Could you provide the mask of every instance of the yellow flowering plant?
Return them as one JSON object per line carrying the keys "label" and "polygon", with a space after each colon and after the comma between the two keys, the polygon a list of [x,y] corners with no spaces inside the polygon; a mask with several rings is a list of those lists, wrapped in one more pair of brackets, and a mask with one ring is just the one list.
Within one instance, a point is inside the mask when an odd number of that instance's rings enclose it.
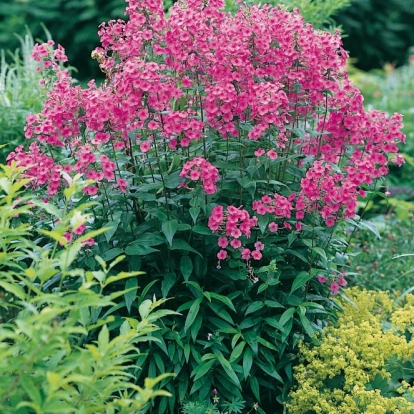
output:
{"label": "yellow flowering plant", "polygon": [[351,288],[338,301],[343,310],[336,325],[329,326],[316,338],[313,345],[302,344],[300,350],[300,363],[295,370],[295,379],[298,385],[290,394],[290,401],[286,406],[289,414],[394,414],[398,413],[405,414],[414,412],[414,390],[412,383],[414,376],[413,362],[414,352],[414,342],[412,338],[414,326],[414,295],[408,294],[395,300],[386,292],[375,292]]}

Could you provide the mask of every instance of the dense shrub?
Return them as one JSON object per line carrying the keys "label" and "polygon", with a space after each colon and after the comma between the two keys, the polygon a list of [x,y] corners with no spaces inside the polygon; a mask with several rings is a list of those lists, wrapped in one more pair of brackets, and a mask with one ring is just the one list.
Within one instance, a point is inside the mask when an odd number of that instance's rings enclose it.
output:
{"label": "dense shrub", "polygon": [[[136,278],[141,272],[121,273],[114,272],[115,261],[108,266],[100,259],[102,268],[96,271],[87,271],[71,266],[81,248],[104,229],[86,234],[70,245],[65,243],[63,236],[70,227],[79,225],[88,218],[82,207],[66,212],[45,204],[22,190],[29,180],[22,178],[21,171],[3,165],[0,174],[0,363],[0,410],[2,414],[61,413],[85,414],[136,413],[153,397],[170,395],[162,390],[153,390],[154,386],[169,374],[145,381],[145,387],[141,388],[132,381],[131,371],[135,368],[133,362],[139,352],[137,345],[152,339],[150,334],[159,328],[154,323],[163,315],[175,313],[165,310],[153,312],[165,300],[145,300],[139,307],[139,318],[132,320],[124,319],[118,330],[114,316],[107,316],[117,297],[125,292],[108,293],[108,286],[128,278]],[[34,214],[38,217],[52,211],[55,225],[51,231],[36,230],[27,224],[27,217]],[[76,180],[66,193],[68,206],[76,197],[76,189],[80,183]],[[37,233],[47,236],[53,242],[41,247],[32,241],[39,238]],[[59,248],[59,243],[66,246]]]}
{"label": "dense shrub", "polygon": [[413,360],[414,296],[409,294],[394,300],[385,292],[366,291],[354,288],[345,290],[345,298],[339,301],[343,310],[337,324],[326,328],[316,340],[316,344],[312,346],[301,346],[300,357],[302,363],[295,368],[295,376],[298,386],[290,395],[292,400],[287,406],[290,414],[336,413],[347,414],[382,414],[411,413],[414,409],[414,390],[413,386],[414,372]]}
{"label": "dense shrub", "polygon": [[[29,116],[25,135],[33,141],[28,152],[18,147],[8,159],[26,167],[32,185],[40,195],[60,205],[71,177],[79,173],[96,182],[85,187],[81,204],[90,198],[98,203],[93,210],[92,228],[110,227],[84,255],[77,265],[95,271],[100,265],[93,256],[98,253],[107,261],[124,254],[129,257],[125,270],[146,272],[144,293],[174,297],[168,305],[182,314],[165,317],[161,329],[154,334],[161,342],[149,344],[137,359],[136,378],[168,372],[177,373],[176,379],[167,378],[160,383],[173,395],[170,399],[160,399],[151,412],[175,412],[186,399],[208,400],[214,388],[222,402],[246,400],[246,410],[273,413],[290,389],[297,342],[310,337],[335,313],[332,298],[345,283],[345,241],[334,236],[335,224],[355,216],[358,199],[388,172],[388,157],[401,162],[397,146],[403,139],[400,116],[364,110],[361,93],[349,82],[345,68],[346,53],[342,48],[339,34],[316,31],[298,13],[268,6],[242,7],[234,16],[218,11],[224,5],[218,1],[178,3],[166,19],[161,2],[131,0],[127,6],[128,21],[112,21],[100,27],[102,46],[93,53],[107,79],[100,87],[92,80],[85,89],[75,85],[67,72],[58,65],[66,60],[63,48],[50,42],[36,46],[33,55],[46,75],[43,83],[49,91],[43,112]],[[129,294],[122,298],[113,312],[121,318],[144,301],[131,281]],[[70,244],[81,238],[86,225],[63,235]]]}

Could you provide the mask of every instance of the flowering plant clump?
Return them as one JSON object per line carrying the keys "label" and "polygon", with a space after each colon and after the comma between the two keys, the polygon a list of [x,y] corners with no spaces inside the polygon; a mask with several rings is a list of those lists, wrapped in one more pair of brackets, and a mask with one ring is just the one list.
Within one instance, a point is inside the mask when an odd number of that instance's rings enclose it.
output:
{"label": "flowering plant clump", "polygon": [[[364,291],[353,288],[346,291],[348,301],[339,301],[344,311],[340,316],[336,326],[327,327],[317,340],[317,345],[313,347],[302,344],[300,354],[301,364],[294,368],[298,387],[290,393],[291,401],[286,405],[290,414],[315,413],[342,413],[346,414],[371,413],[411,413],[414,409],[414,390],[412,385],[413,373],[413,344],[414,296],[409,294],[404,297],[403,306],[384,292]],[[383,328],[390,325],[390,329]]]}
{"label": "flowering plant clump", "polygon": [[[48,97],[43,112],[28,116],[25,134],[33,141],[28,152],[19,147],[7,158],[26,168],[34,186],[46,197],[59,200],[71,176],[81,174],[93,183],[85,187],[83,202],[89,198],[99,203],[94,209],[93,226],[112,228],[89,249],[109,260],[123,253],[129,257],[128,270],[145,270],[146,293],[174,297],[172,306],[184,316],[169,318],[159,333],[160,347],[150,346],[137,362],[141,367],[136,376],[173,370],[178,376],[163,383],[173,398],[159,402],[158,412],[174,411],[189,393],[202,399],[214,388],[227,395],[237,397],[271,412],[286,397],[292,379],[291,366],[298,339],[313,335],[334,308],[331,298],[346,282],[343,271],[347,258],[340,254],[346,243],[333,234],[336,223],[356,217],[358,200],[387,172],[388,162],[403,163],[397,145],[404,140],[400,116],[364,110],[362,94],[349,81],[345,70],[346,52],[342,49],[340,35],[315,30],[305,22],[297,9],[292,14],[281,7],[241,6],[235,16],[219,11],[224,6],[220,0],[190,0],[176,3],[167,19],[158,0],[129,0],[126,10],[129,20],[109,21],[98,29],[102,45],[91,54],[107,77],[99,87],[92,79],[85,89],[75,84],[61,63],[67,60],[61,47],[54,49],[52,43],[36,46],[33,55],[44,74]],[[131,293],[124,298],[132,315],[140,299]],[[87,250],[80,264],[94,269],[97,263]]]}

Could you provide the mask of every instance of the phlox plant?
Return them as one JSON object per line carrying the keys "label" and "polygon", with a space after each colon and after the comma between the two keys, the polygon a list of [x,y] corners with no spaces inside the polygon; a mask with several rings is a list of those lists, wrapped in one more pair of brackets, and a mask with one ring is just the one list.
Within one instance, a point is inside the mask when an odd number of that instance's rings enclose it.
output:
{"label": "phlox plant", "polygon": [[[161,2],[154,0],[130,0],[125,10],[129,20],[104,23],[98,28],[102,45],[91,54],[107,77],[101,86],[91,80],[86,88],[75,85],[62,63],[67,60],[61,45],[55,48],[52,41],[35,46],[33,54],[45,76],[42,82],[49,93],[43,112],[27,116],[26,137],[32,141],[28,152],[19,147],[7,159],[27,168],[31,186],[50,201],[59,204],[61,195],[73,175],[80,174],[94,183],[86,186],[79,204],[91,199],[99,204],[93,208],[93,220],[64,235],[73,244],[86,228],[110,227],[110,231],[98,236],[77,265],[96,269],[95,253],[108,260],[123,254],[128,255],[128,271],[144,271],[145,293],[173,298],[168,305],[182,315],[164,317],[162,328],[154,334],[161,342],[149,344],[137,361],[136,377],[174,371],[176,378],[166,378],[161,384],[173,397],[156,401],[150,413],[176,412],[185,400],[208,400],[216,388],[219,397],[246,400],[246,410],[257,407],[258,412],[272,413],[285,400],[293,379],[292,368],[298,339],[311,337],[336,310],[332,299],[346,283],[344,250],[346,243],[334,234],[335,225],[356,216],[358,199],[388,172],[388,162],[402,163],[397,144],[405,140],[401,130],[402,116],[364,110],[362,94],[348,80],[340,34],[317,31],[303,20],[298,10],[289,13],[282,7],[242,6],[234,16],[221,11],[221,0],[177,2],[166,19]],[[117,311],[134,314],[133,308],[145,298],[136,296],[132,279]]]}

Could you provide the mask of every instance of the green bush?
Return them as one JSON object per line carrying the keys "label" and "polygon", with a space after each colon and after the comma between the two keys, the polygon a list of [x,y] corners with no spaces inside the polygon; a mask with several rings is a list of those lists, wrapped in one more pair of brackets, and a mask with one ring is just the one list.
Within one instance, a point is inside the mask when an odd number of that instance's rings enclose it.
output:
{"label": "green bush", "polygon": [[[166,310],[153,311],[166,300],[145,300],[139,307],[139,319],[124,319],[118,329],[113,316],[105,316],[114,304],[114,299],[127,292],[105,293],[110,285],[120,280],[136,278],[141,272],[117,273],[112,270],[121,257],[108,266],[98,257],[102,269],[95,271],[87,271],[71,266],[84,242],[103,231],[89,232],[70,245],[60,248],[58,243],[65,244],[62,235],[75,220],[85,218],[83,208],[74,209],[68,214],[34,199],[31,194],[21,190],[29,182],[21,176],[22,171],[3,166],[0,172],[0,299],[0,412],[4,414],[60,413],[87,414],[138,413],[150,399],[156,396],[168,396],[167,391],[153,390],[154,386],[169,375],[165,374],[153,379],[146,379],[144,389],[135,384],[131,371],[136,368],[134,361],[139,353],[139,344],[155,339],[151,335],[159,328],[154,324],[161,316],[174,313]],[[52,231],[33,230],[25,221],[35,207],[40,215],[44,209],[57,214],[54,219],[59,221]],[[33,241],[39,231],[53,240],[50,247],[40,247]],[[67,194],[67,203],[75,196],[79,182],[75,181]]]}
{"label": "green bush", "polygon": [[287,405],[288,414],[361,414],[406,414],[414,412],[414,390],[413,386],[414,372],[414,343],[413,339],[414,327],[414,296],[409,294],[394,300],[384,292],[371,292],[353,288],[345,291],[344,298],[339,301],[343,310],[337,324],[327,327],[317,338],[314,345],[302,345],[300,353],[301,363],[295,369],[295,378],[298,385],[290,394],[291,400]]}

